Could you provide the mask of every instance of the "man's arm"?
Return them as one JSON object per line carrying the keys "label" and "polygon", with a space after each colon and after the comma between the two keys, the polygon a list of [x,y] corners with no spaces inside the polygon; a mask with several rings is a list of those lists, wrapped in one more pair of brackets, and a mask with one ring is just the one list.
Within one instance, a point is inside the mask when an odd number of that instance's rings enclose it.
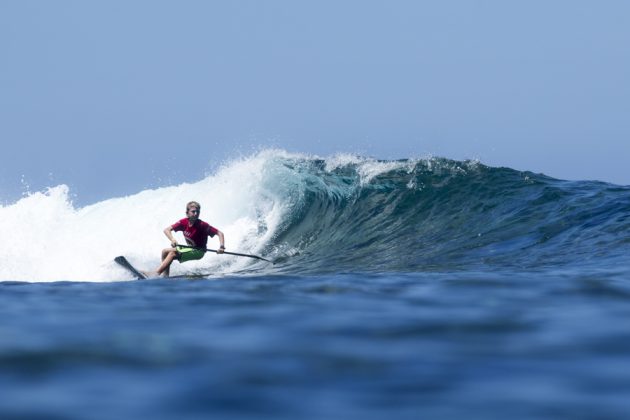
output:
{"label": "man's arm", "polygon": [[216,253],[220,254],[223,253],[225,249],[225,241],[224,234],[219,230],[217,230],[217,233],[219,237],[220,242],[220,246]]}
{"label": "man's arm", "polygon": [[172,233],[173,229],[170,225],[164,229],[164,233],[170,241],[171,243],[171,245],[174,249],[177,245],[177,242],[173,236]]}

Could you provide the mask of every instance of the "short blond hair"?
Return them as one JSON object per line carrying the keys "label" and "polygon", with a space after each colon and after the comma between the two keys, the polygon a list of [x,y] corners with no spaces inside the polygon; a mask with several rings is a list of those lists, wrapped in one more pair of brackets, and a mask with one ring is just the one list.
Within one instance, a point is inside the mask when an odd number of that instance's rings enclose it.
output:
{"label": "short blond hair", "polygon": [[188,212],[189,211],[191,207],[196,207],[199,212],[201,208],[201,207],[199,203],[195,201],[191,201],[187,203],[186,208],[186,212]]}

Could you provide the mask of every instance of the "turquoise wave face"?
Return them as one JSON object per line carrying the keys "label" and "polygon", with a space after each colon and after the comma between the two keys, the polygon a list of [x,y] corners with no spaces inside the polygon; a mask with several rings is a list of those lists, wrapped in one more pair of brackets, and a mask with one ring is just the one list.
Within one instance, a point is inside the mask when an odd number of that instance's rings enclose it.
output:
{"label": "turquoise wave face", "polygon": [[563,181],[536,174],[504,168],[493,168],[474,162],[459,162],[446,159],[352,162],[331,167],[330,161],[309,159],[277,159],[274,164],[284,172],[279,186],[290,205],[285,222],[278,228],[274,239],[266,251],[275,254],[283,263],[279,270],[291,272],[394,271],[485,269],[533,269],[584,265],[617,264],[623,261],[630,248],[630,188],[598,182]]}

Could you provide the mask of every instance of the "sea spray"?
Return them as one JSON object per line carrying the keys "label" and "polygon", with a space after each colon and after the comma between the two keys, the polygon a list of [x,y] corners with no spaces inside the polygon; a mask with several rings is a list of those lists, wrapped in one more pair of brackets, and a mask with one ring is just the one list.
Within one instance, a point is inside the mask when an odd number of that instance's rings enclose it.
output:
{"label": "sea spray", "polygon": [[[227,249],[255,253],[267,242],[282,219],[284,210],[282,201],[266,186],[275,184],[265,179],[269,159],[264,153],[251,158],[234,162],[198,182],[142,191],[134,195],[109,199],[81,208],[75,208],[69,197],[68,187],[64,185],[53,187],[43,192],[33,193],[13,204],[0,208],[0,228],[11,235],[0,246],[0,280],[48,281],[65,280],[98,281],[127,279],[128,275],[112,263],[116,255],[125,255],[143,270],[157,267],[161,249],[170,246],[162,232],[165,227],[184,216],[185,203],[194,199],[202,204],[201,218],[225,232]],[[203,260],[174,266],[173,274],[187,270],[201,270],[218,275],[237,270],[248,262],[231,257],[208,254]]]}

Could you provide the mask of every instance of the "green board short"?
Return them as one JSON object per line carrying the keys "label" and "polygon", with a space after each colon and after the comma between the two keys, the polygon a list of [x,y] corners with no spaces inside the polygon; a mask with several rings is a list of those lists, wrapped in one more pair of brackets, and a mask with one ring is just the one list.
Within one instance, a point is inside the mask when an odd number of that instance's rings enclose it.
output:
{"label": "green board short", "polygon": [[196,249],[177,246],[177,250],[179,254],[178,262],[183,263],[188,261],[201,259],[205,254],[205,250]]}

